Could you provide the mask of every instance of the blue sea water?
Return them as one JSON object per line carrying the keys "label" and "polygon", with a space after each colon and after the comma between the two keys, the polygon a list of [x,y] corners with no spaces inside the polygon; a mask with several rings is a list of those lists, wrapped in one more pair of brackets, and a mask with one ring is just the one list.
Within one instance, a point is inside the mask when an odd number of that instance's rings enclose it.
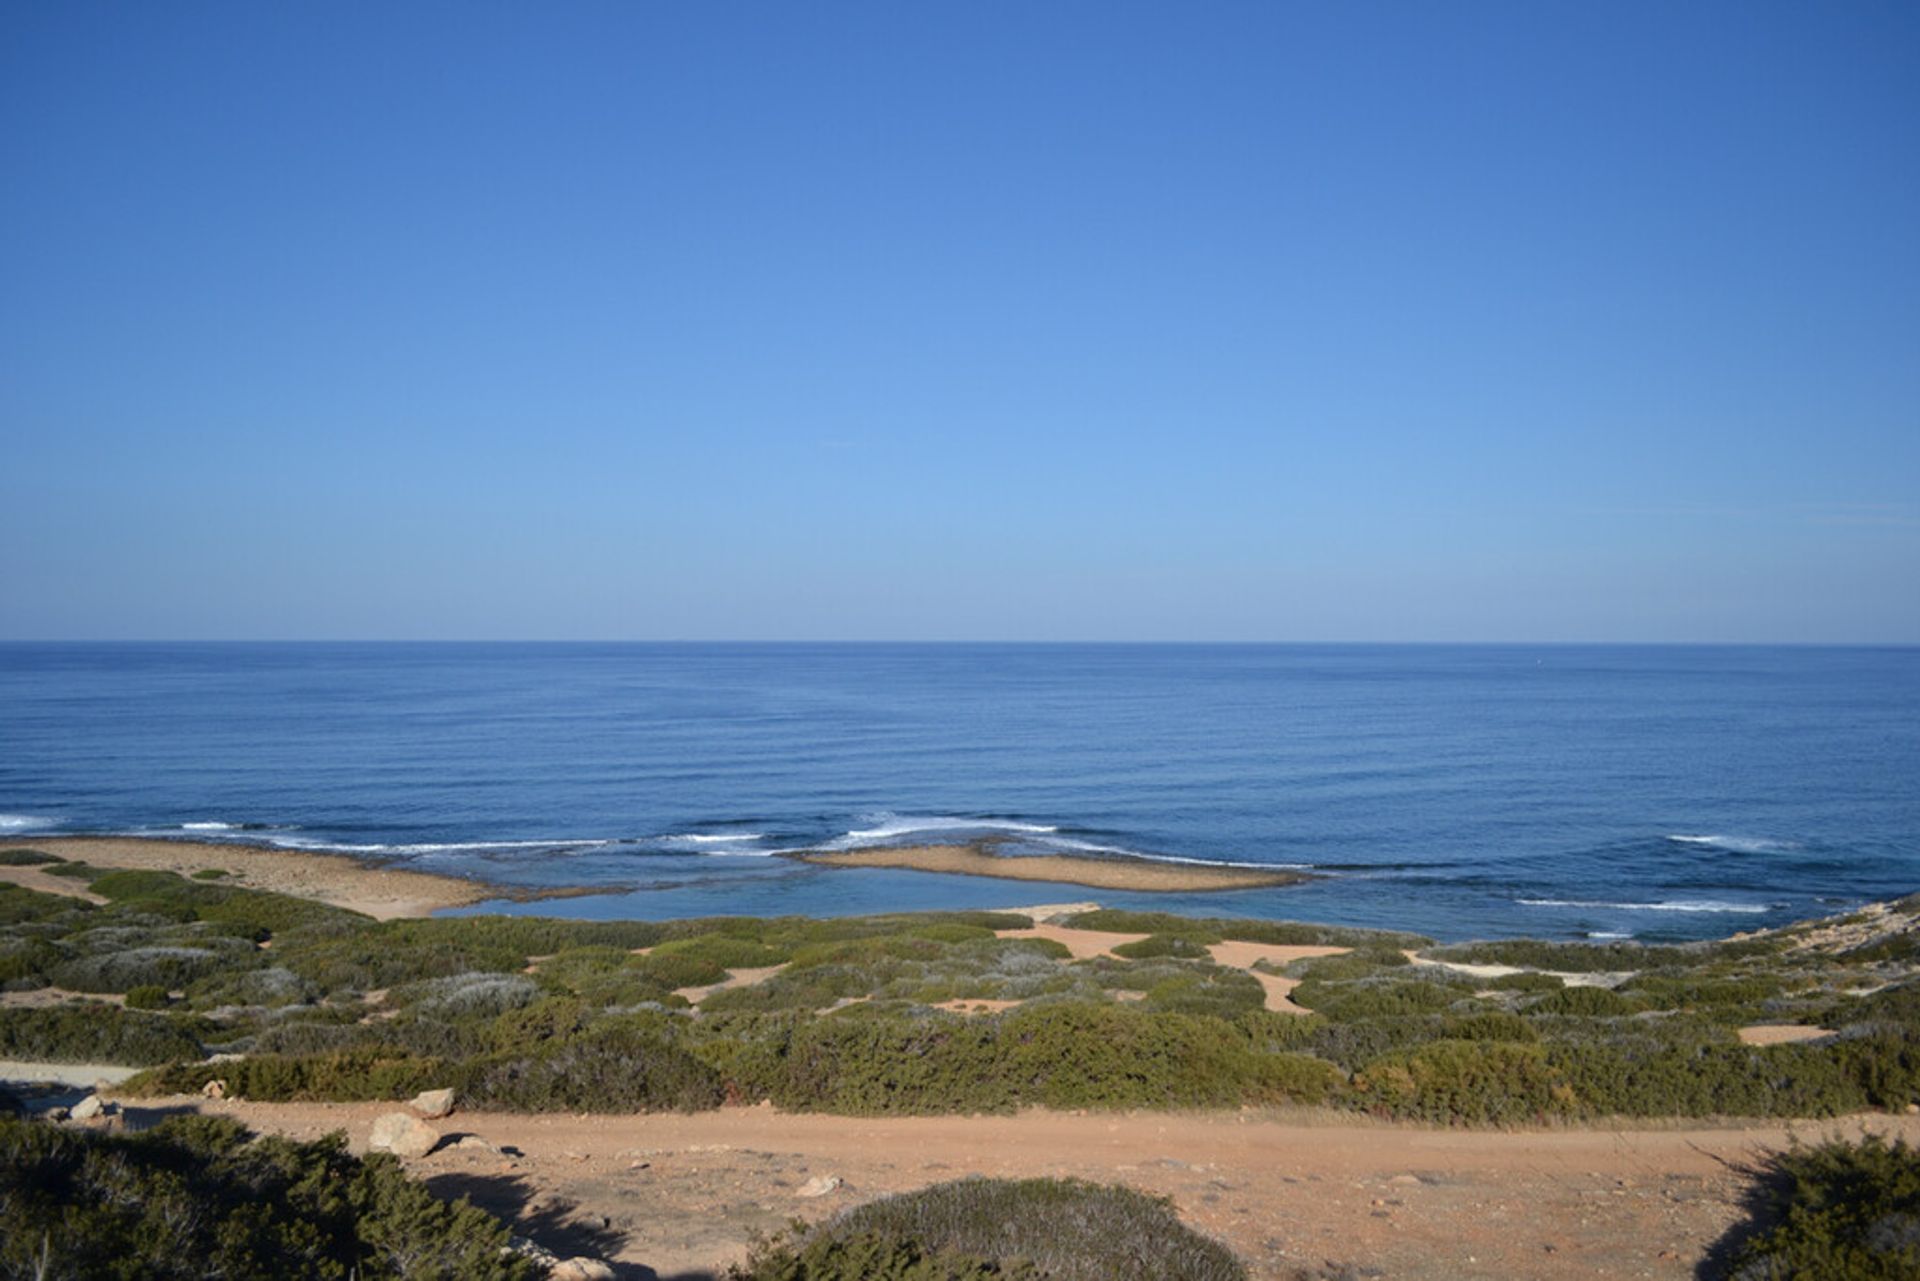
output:
{"label": "blue sea water", "polygon": [[[1409,928],[1448,939],[1495,936],[1697,938],[1768,925],[1920,889],[1920,649],[1623,646],[454,644],[14,644],[0,645],[0,836],[115,831],[329,849],[522,885],[603,884],[607,893],[511,909],[586,916],[837,913],[1098,899],[1111,905]],[[770,856],[800,847],[960,839],[1004,836],[1006,852],[1085,852],[1310,867],[1325,877],[1304,886],[1208,894],[1138,895],[897,871],[825,869]]]}

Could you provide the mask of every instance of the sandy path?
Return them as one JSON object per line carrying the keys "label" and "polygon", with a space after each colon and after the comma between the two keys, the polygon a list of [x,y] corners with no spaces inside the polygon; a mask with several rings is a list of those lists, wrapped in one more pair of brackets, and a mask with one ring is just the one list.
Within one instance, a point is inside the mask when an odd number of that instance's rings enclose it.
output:
{"label": "sandy path", "polygon": [[[0,842],[0,848],[35,848],[66,859],[100,867],[171,871],[186,876],[213,868],[230,874],[219,882],[318,900],[381,919],[424,916],[442,908],[470,904],[498,896],[500,892],[476,882],[440,875],[374,866],[345,855],[228,844],[113,837],[32,838]],[[48,880],[85,890],[81,883],[39,873]],[[34,869],[4,868],[4,872],[28,872]]]}
{"label": "sandy path", "polygon": [[745,967],[728,971],[727,978],[715,984],[677,989],[675,993],[688,1000],[690,1004],[697,1005],[708,996],[716,992],[736,987],[759,985],[786,968],[785,962],[766,967]]}
{"label": "sandy path", "polygon": [[96,905],[104,905],[108,900],[89,891],[83,881],[51,874],[38,867],[16,866],[0,866],[0,882],[10,883],[37,892],[80,899]]}
{"label": "sandy path", "polygon": [[[1031,1112],[1017,1116],[867,1119],[785,1114],[762,1106],[686,1116],[523,1116],[459,1113],[438,1124],[445,1135],[476,1134],[507,1155],[476,1145],[442,1150],[407,1164],[445,1195],[472,1195],[562,1254],[591,1253],[620,1262],[623,1277],[701,1277],[742,1256],[754,1231],[775,1229],[795,1214],[813,1220],[866,1199],[965,1175],[1070,1176],[1127,1184],[1172,1198],[1184,1221],[1231,1244],[1260,1278],[1290,1278],[1296,1269],[1348,1265],[1411,1281],[1572,1281],[1589,1278],[1687,1278],[1712,1243],[1743,1216],[1738,1201],[1748,1181],[1736,1168],[1791,1140],[1870,1129],[1920,1140],[1920,1117],[1874,1117],[1788,1127],[1467,1131],[1388,1126],[1328,1113],[1070,1114]],[[358,1150],[383,1105],[277,1105],[193,1099],[163,1100],[163,1106],[232,1114],[254,1128],[309,1137],[344,1128]],[[822,1199],[797,1198],[799,1185],[821,1174],[839,1176],[846,1186]]]}

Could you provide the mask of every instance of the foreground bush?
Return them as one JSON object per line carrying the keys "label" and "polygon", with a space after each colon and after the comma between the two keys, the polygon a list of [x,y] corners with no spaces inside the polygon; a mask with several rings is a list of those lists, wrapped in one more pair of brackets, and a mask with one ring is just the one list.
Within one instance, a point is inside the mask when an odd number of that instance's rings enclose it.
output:
{"label": "foreground bush", "polygon": [[736,1281],[859,1281],[879,1277],[953,1281],[1046,1279],[1050,1281],[1244,1281],[1246,1270],[1227,1248],[1181,1225],[1167,1202],[1125,1188],[1058,1179],[1001,1180],[969,1178],[871,1202],[791,1239],[767,1244],[728,1275]]}
{"label": "foreground bush", "polygon": [[151,1278],[290,1277],[367,1281],[377,1278],[473,1278],[477,1281],[530,1281],[535,1269],[519,1257],[502,1253],[509,1236],[503,1224],[467,1204],[440,1202],[383,1153],[359,1160],[347,1154],[341,1134],[309,1144],[268,1137],[251,1142],[240,1124],[223,1118],[181,1117],[136,1136],[107,1135],[0,1118],[0,1276],[19,1277]]}
{"label": "foreground bush", "polygon": [[1875,1135],[1858,1144],[1835,1141],[1782,1154],[1772,1161],[1750,1203],[1758,1218],[1769,1226],[1734,1250],[1728,1274],[1737,1281],[1783,1281],[1787,1278],[1830,1278],[1836,1281],[1885,1281],[1920,1276],[1920,1153],[1900,1140],[1890,1146]]}
{"label": "foreground bush", "polygon": [[203,1047],[186,1027],[162,1014],[124,1010],[111,1005],[88,1003],[40,1008],[0,1009],[0,1058],[37,1062],[66,1063],[101,1063],[145,1066],[201,1056]]}

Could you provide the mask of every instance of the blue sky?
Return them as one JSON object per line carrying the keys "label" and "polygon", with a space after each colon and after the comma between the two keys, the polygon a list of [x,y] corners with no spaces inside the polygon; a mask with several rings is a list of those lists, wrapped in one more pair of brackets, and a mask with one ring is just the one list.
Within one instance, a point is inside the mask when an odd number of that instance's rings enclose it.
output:
{"label": "blue sky", "polygon": [[1911,5],[1527,3],[7,5],[0,28],[0,637],[1920,641],[1920,10]]}

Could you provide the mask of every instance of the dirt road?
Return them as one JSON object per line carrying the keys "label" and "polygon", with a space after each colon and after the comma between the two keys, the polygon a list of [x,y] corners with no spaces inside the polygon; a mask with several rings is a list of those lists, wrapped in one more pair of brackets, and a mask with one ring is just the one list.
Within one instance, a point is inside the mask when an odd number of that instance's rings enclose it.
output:
{"label": "dirt road", "polygon": [[[812,1220],[873,1197],[975,1173],[993,1176],[1067,1176],[1126,1184],[1171,1198],[1184,1221],[1227,1242],[1261,1278],[1376,1276],[1424,1281],[1690,1277],[1711,1245],[1744,1216],[1740,1202],[1749,1182],[1738,1168],[1792,1141],[1868,1129],[1920,1140],[1920,1117],[1881,1117],[1753,1128],[1580,1129],[1508,1132],[1421,1129],[1311,1112],[1084,1114],[871,1119],[786,1114],[758,1106],[687,1116],[534,1116],[458,1113],[437,1124],[450,1141],[408,1166],[445,1196],[470,1195],[561,1255],[592,1254],[613,1261],[625,1277],[707,1277],[743,1256],[752,1237],[798,1216]],[[167,1102],[235,1116],[256,1129],[309,1137],[344,1128],[357,1150],[385,1105],[279,1105],[191,1100]],[[843,1185],[817,1199],[797,1196],[803,1183],[828,1175]]]}

